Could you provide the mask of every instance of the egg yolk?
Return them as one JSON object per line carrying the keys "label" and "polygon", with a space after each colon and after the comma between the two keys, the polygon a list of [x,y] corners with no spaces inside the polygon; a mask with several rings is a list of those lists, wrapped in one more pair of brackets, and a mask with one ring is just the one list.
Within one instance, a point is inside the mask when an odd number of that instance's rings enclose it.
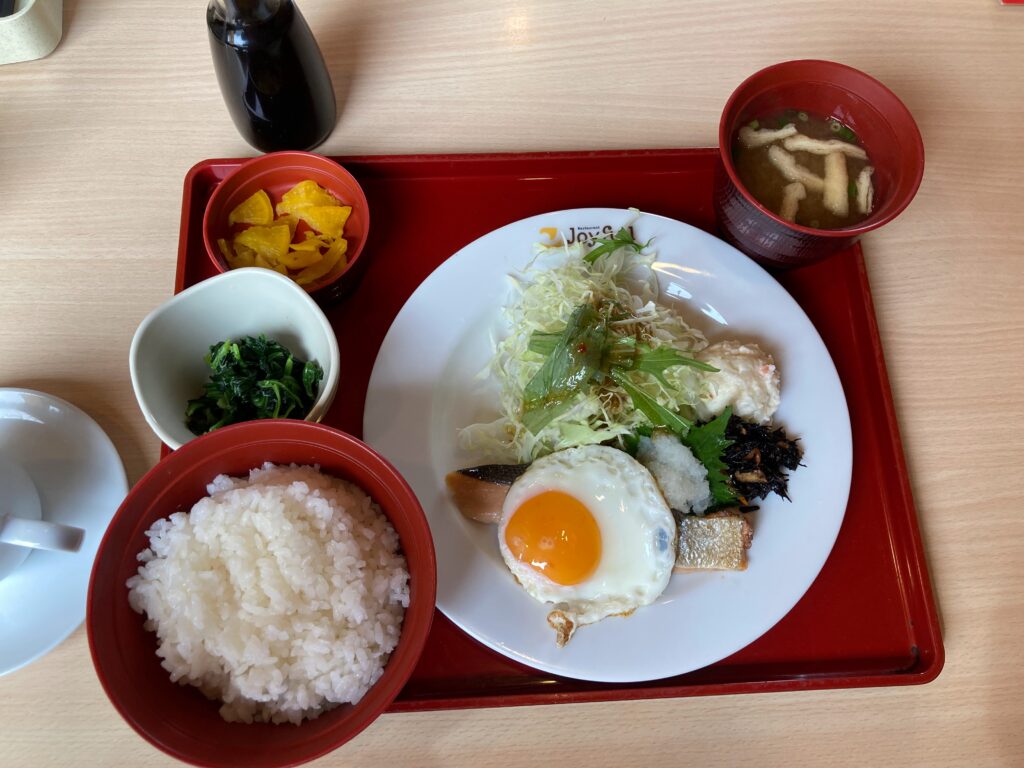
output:
{"label": "egg yolk", "polygon": [[515,510],[508,522],[505,531],[506,544],[514,557],[528,564],[554,582],[561,585],[579,584],[595,571],[600,560],[602,548],[600,529],[589,509],[575,497],[560,491],[546,491],[528,499]]}

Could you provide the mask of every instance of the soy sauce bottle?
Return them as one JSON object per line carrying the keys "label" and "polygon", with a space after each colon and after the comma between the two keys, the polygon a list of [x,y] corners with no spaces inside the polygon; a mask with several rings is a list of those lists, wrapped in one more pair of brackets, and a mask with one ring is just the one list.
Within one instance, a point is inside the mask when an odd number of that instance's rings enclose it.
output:
{"label": "soy sauce bottle", "polygon": [[207,21],[214,64],[224,99],[236,127],[248,143],[264,152],[289,149],[309,150],[322,143],[333,130],[336,120],[336,102],[330,77],[318,46],[304,18],[291,0],[210,0],[207,11]]}

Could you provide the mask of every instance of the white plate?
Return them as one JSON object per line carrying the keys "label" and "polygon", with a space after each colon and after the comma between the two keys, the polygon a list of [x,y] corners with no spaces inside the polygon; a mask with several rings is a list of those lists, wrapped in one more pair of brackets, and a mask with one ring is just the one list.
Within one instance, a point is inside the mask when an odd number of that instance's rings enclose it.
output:
{"label": "white plate", "polygon": [[516,585],[500,557],[495,528],[466,521],[448,500],[443,477],[451,470],[481,462],[457,449],[457,428],[497,417],[494,385],[473,378],[491,358],[491,333],[504,333],[499,310],[508,295],[507,273],[523,268],[531,258],[533,244],[550,237],[552,227],[572,240],[581,232],[613,231],[632,218],[628,210],[578,209],[545,214],[516,222],[483,236],[451,257],[423,282],[397,316],[380,349],[369,384],[364,417],[364,439],[393,462],[414,488],[426,511],[437,550],[439,609],[471,636],[512,659],[556,675],[596,681],[631,682],[674,676],[714,663],[751,643],[786,615],[813,582],[830,553],[845,512],[852,466],[851,434],[846,401],[830,355],[805,313],[768,273],[727,244],[691,226],[659,216],[642,215],[634,226],[637,240],[652,239],[663,302],[676,302],[683,316],[714,340],[755,339],[774,354],[782,374],[783,398],[776,420],[801,439],[806,465],[790,476],[791,503],[772,496],[754,518],[755,535],[746,572],[676,574],[658,601],[626,618],[611,618],[580,629],[566,647],[558,649],[545,618],[550,606],[535,601]]}
{"label": "white plate", "polygon": [[39,659],[67,638],[84,620],[88,583],[97,547],[113,515],[128,491],[125,472],[114,445],[96,422],[78,408],[50,395],[25,389],[0,389],[0,454],[22,465],[34,482],[40,495],[43,519],[85,529],[85,537],[77,554],[36,550],[0,584],[0,676]]}

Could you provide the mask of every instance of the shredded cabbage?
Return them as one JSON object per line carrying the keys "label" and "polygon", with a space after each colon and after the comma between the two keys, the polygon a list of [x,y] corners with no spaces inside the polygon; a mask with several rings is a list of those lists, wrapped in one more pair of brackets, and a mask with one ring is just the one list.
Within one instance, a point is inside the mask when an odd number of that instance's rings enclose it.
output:
{"label": "shredded cabbage", "polygon": [[[707,346],[706,338],[666,307],[657,304],[658,284],[652,266],[656,256],[653,252],[638,253],[626,247],[598,257],[592,265],[584,261],[585,249],[578,245],[553,248],[537,244],[533,261],[520,273],[511,275],[512,295],[503,312],[509,335],[496,342],[493,359],[482,374],[496,377],[500,385],[500,417],[491,422],[472,424],[459,431],[460,447],[490,460],[505,462],[527,462],[560,449],[615,440],[648,423],[646,417],[634,408],[628,395],[607,377],[601,384],[587,384],[571,408],[534,435],[522,422],[524,388],[542,366],[545,357],[528,349],[532,333],[560,333],[576,307],[585,303],[616,302],[629,316],[610,324],[621,335],[637,334],[653,347],[668,345],[689,356]],[[628,379],[670,411],[693,415],[701,373],[687,366],[675,366],[664,371],[668,387],[647,372],[627,371]]]}

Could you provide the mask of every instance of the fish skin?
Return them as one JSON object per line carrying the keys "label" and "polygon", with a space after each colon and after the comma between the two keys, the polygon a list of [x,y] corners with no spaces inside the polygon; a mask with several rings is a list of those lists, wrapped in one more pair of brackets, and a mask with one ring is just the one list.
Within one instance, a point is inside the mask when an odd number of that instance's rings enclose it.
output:
{"label": "fish skin", "polygon": [[526,464],[487,464],[458,470],[459,473],[478,480],[504,485],[511,485],[517,478],[523,474],[530,465]]}

